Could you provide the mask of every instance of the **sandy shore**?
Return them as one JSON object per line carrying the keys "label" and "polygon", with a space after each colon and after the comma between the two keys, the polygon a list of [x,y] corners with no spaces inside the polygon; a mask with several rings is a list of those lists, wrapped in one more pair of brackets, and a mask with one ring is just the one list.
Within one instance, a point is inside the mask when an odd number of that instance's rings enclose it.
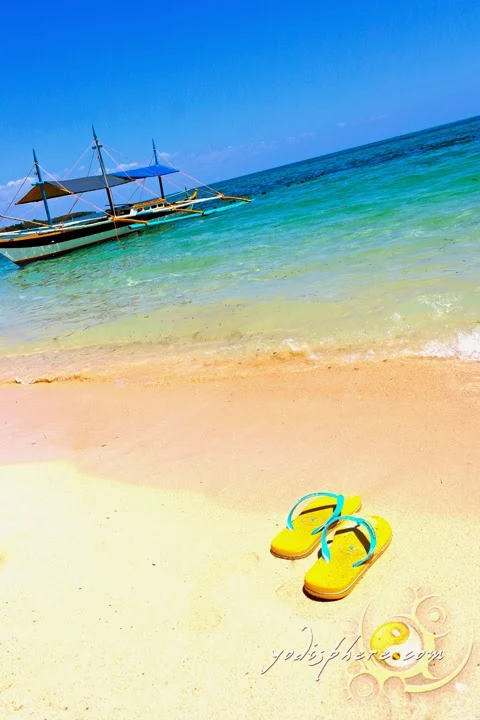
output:
{"label": "sandy shore", "polygon": [[[480,579],[478,554],[480,366],[449,361],[415,360],[301,368],[258,369],[246,376],[176,382],[170,386],[121,381],[73,382],[0,387],[0,607],[1,617],[0,716],[6,718],[122,720],[153,720],[157,718],[374,718],[480,718],[480,651],[475,637]],[[269,555],[270,540],[284,524],[286,512],[297,496],[319,490],[361,494],[364,513],[380,514],[390,521],[395,535],[391,546],[346,599],[328,603],[313,601],[302,593],[303,576],[316,557],[287,563]],[[439,605],[446,613],[424,619],[433,633],[451,632],[437,643],[445,655],[429,667],[437,678],[456,672],[474,639],[472,654],[461,673],[441,689],[407,694],[393,679],[373,697],[361,697],[370,681],[363,666],[337,656],[325,666],[289,659],[286,653],[306,651],[310,629],[318,651],[347,650],[363,627],[368,636],[380,624],[412,609],[415,588],[418,596],[440,595],[421,606]],[[418,677],[411,681],[425,685],[433,680]]]}

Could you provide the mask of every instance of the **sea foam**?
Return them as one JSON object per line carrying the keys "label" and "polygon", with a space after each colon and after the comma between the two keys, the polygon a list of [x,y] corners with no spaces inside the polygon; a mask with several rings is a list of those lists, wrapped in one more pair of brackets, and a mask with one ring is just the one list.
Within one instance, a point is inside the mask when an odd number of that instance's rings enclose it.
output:
{"label": "sea foam", "polygon": [[435,357],[444,358],[455,357],[464,361],[480,361],[480,328],[476,328],[469,332],[465,331],[460,331],[452,341],[448,342],[437,340],[431,340],[426,343],[420,354],[423,357]]}

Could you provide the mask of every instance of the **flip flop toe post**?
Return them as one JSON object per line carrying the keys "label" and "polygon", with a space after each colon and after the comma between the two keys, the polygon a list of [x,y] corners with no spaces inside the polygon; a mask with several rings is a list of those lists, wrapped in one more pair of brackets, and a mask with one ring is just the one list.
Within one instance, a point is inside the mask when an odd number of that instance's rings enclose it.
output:
{"label": "flip flop toe post", "polygon": [[[331,528],[341,517],[342,512],[349,515],[361,508],[361,498],[357,496],[345,497],[341,495],[326,492],[308,494],[298,500],[289,512],[285,528],[271,541],[271,553],[277,557],[291,560],[306,557],[319,545],[323,528],[328,524]],[[298,505],[310,500],[297,517],[293,517]]]}
{"label": "flip flop toe post", "polygon": [[323,528],[321,542],[321,556],[306,574],[304,584],[305,591],[310,595],[322,599],[340,599],[349,594],[370,567],[383,553],[390,543],[392,535],[391,525],[384,519],[375,515],[364,518],[344,515],[340,518],[340,522],[336,525],[333,539],[330,530],[329,523]]}

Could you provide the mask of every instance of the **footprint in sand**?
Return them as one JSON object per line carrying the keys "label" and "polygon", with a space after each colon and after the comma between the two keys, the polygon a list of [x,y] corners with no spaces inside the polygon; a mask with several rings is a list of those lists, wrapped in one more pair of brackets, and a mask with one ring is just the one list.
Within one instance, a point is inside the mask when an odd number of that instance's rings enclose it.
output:
{"label": "footprint in sand", "polygon": [[304,573],[298,573],[296,576],[277,587],[275,591],[278,598],[283,602],[289,605],[293,614],[306,619],[316,619],[318,616],[318,605],[307,598],[303,591],[303,579]]}
{"label": "footprint in sand", "polygon": [[246,578],[256,571],[259,565],[260,557],[256,552],[248,552],[237,557],[227,556],[221,556],[210,561],[200,574],[200,578],[193,593],[187,624],[188,629],[197,632],[206,632],[218,626],[222,621],[229,603],[229,599],[233,594],[237,596],[242,593],[242,577]]}

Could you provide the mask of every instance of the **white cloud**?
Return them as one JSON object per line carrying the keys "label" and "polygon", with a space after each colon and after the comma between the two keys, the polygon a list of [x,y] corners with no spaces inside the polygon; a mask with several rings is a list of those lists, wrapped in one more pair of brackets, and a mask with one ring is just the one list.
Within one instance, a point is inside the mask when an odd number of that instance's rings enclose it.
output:
{"label": "white cloud", "polygon": [[124,171],[135,168],[140,166],[141,165],[137,162],[132,162],[128,163],[121,163],[116,166],[112,168],[106,168],[107,173],[111,173],[117,171]]}
{"label": "white cloud", "polygon": [[316,133],[312,132],[303,132],[293,135],[289,136],[285,138],[285,142],[288,144],[294,144],[300,141],[300,142],[308,138],[314,137]]}
{"label": "white cloud", "polygon": [[344,128],[348,126],[352,127],[356,127],[362,125],[383,121],[389,117],[387,114],[379,114],[377,115],[373,115],[367,118],[363,118],[352,122],[341,121],[336,123],[335,127],[340,128]]}
{"label": "white cloud", "polygon": [[170,156],[172,162],[177,166],[182,165],[186,168],[192,164],[203,166],[218,166],[238,156],[258,156],[264,153],[277,150],[280,145],[285,143],[290,144],[298,138],[313,135],[313,133],[302,133],[301,135],[291,136],[280,141],[276,140],[263,140],[255,142],[235,145],[230,145],[218,148],[212,148],[203,152],[177,153],[175,159],[173,155]]}
{"label": "white cloud", "polygon": [[0,185],[0,205],[5,205],[6,206],[13,200],[20,189],[23,183],[24,187],[21,193],[26,193],[30,187],[35,182],[35,178],[31,177],[30,177],[7,181],[5,184]]}
{"label": "white cloud", "polygon": [[19,187],[24,183],[31,182],[31,183],[35,182],[35,179],[31,177],[26,177],[28,178],[23,178],[15,180],[10,180],[5,184],[0,186],[0,192],[6,189],[13,190]]}

